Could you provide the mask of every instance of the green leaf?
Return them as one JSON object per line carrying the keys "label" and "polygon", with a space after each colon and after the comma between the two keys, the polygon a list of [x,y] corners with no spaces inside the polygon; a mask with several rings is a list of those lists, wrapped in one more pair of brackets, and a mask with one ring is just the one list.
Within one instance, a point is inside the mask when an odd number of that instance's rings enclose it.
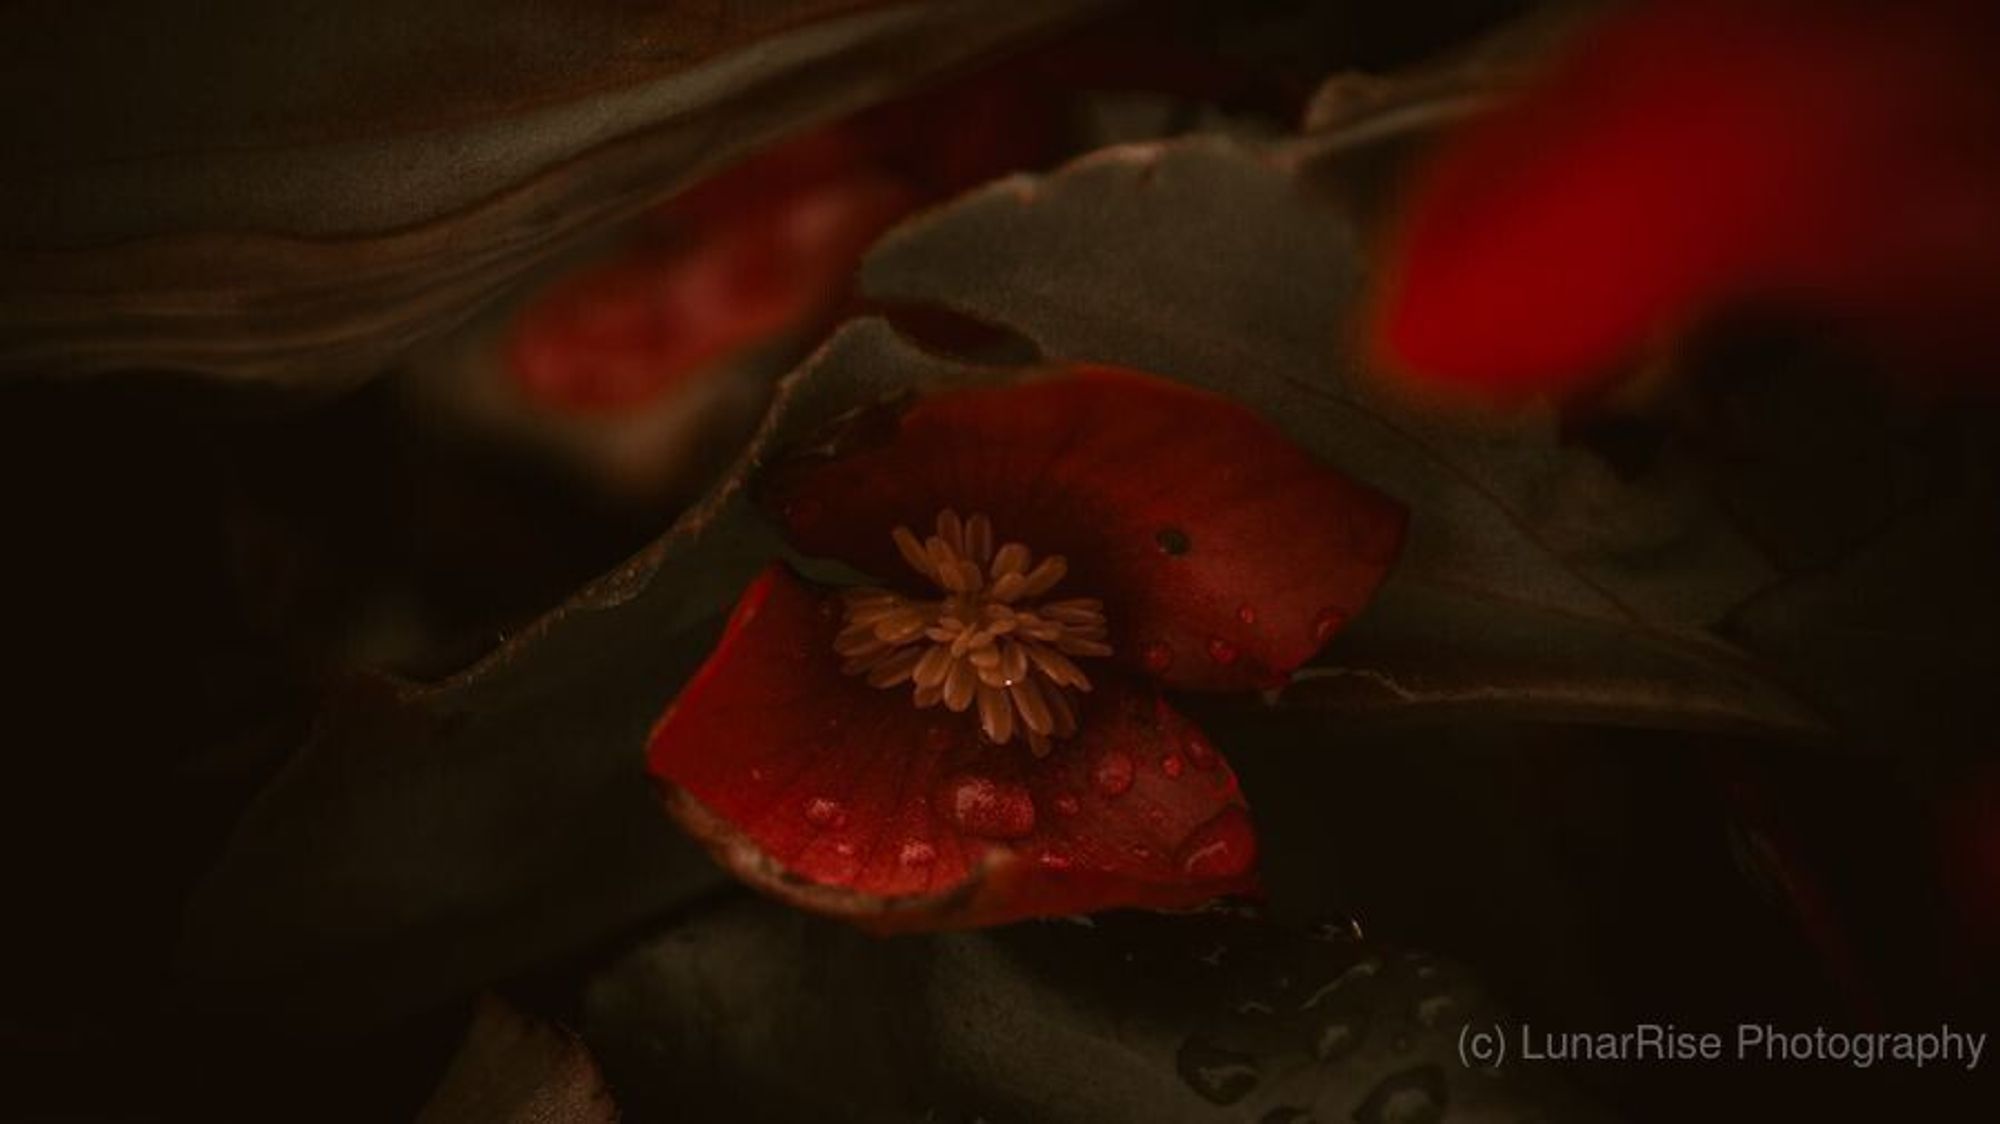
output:
{"label": "green leaf", "polygon": [[1460,1027],[1503,1021],[1492,1000],[1465,968],[1440,958],[1384,948],[1330,923],[1317,931],[1268,923],[1225,908],[1180,917],[1119,912],[1091,920],[1032,923],[979,932],[879,939],[757,899],[718,907],[635,948],[595,978],[587,991],[583,1033],[635,1114],[817,1121],[1186,1122],[1275,1120],[1368,1121],[1506,1118],[1601,1119],[1601,1115],[1530,1067],[1486,1071],[1465,1067],[1457,1053]]}
{"label": "green leaf", "polygon": [[645,552],[588,587],[477,665],[435,686],[361,680],[330,702],[311,739],[250,808],[189,907],[181,970],[200,1002],[270,1016],[311,1017],[331,1029],[351,1028],[442,1002],[656,916],[715,888],[724,878],[665,816],[643,768],[647,732],[710,649],[741,588],[785,546],[744,494],[754,467],[766,450],[794,447],[834,418],[934,381],[1000,377],[917,351],[879,321],[849,325],[781,386],[770,416],[726,480]]}
{"label": "green leaf", "polygon": [[62,374],[163,368],[293,385],[338,386],[377,373],[414,343],[451,328],[531,269],[780,134],[853,111],[919,79],[1105,6],[1100,0],[829,3],[585,4],[521,0],[357,0],[333,6],[296,0],[233,0],[204,7],[200,19],[147,5],[7,7],[0,14],[0,109],[14,165],[0,186],[0,373]]}
{"label": "green leaf", "polygon": [[1223,393],[1260,409],[1306,449],[1407,504],[1413,524],[1404,556],[1371,610],[1286,697],[1295,702],[1423,709],[1437,704],[1494,717],[1703,728],[1721,724],[1796,734],[1818,731],[1819,719],[1706,629],[1776,574],[1686,479],[1623,481],[1592,453],[1561,441],[1545,411],[1478,419],[1449,416],[1398,396],[1395,387],[1359,369],[1345,340],[1364,279],[1361,230],[1346,210],[1321,195],[1327,170],[1301,175],[1306,149],[1205,139],[1103,150],[1043,178],[1015,177],[932,212],[885,237],[863,265],[863,286],[879,299],[945,308],[1020,333],[1049,358],[1112,362],[1154,371]]}

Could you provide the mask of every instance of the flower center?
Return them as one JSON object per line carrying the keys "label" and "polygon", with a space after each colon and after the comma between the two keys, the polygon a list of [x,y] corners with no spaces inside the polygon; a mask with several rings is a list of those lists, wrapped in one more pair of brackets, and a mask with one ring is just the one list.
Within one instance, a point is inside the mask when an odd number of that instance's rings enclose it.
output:
{"label": "flower center", "polygon": [[922,541],[906,527],[897,526],[892,537],[906,562],[941,591],[935,599],[914,598],[875,587],[844,592],[845,625],[833,644],[847,674],[863,676],[870,685],[887,689],[913,682],[913,700],[920,709],[941,704],[956,713],[976,706],[982,732],[997,745],[1020,737],[1037,757],[1048,754],[1056,740],[1076,733],[1076,718],[1069,691],[1088,692],[1092,684],[1072,658],[1111,656],[1102,601],[1086,598],[1041,600],[1068,573],[1065,558],[1050,554],[1037,562],[1028,547],[1013,541],[995,548],[992,524],[983,513],[963,519],[951,508],[938,514],[935,533]]}

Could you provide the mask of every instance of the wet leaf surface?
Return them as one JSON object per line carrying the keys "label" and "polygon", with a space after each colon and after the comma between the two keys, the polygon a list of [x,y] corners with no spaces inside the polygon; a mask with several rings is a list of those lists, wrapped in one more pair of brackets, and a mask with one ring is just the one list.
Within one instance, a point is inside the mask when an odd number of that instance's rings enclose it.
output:
{"label": "wet leaf surface", "polygon": [[1048,357],[1129,364],[1223,391],[1259,409],[1327,462],[1405,502],[1413,515],[1406,553],[1376,602],[1287,696],[1291,701],[1368,706],[1433,704],[1505,717],[1679,726],[1741,726],[1810,734],[1819,719],[1704,629],[1777,575],[1685,480],[1625,482],[1592,453],[1560,441],[1552,417],[1530,411],[1489,426],[1426,411],[1356,367],[1342,340],[1363,277],[1359,228],[1295,176],[1287,150],[1200,140],[1104,150],[1043,179],[1016,177],[898,229],[864,263],[863,284],[882,298],[942,306],[1022,333]]}
{"label": "wet leaf surface", "polygon": [[[1538,1112],[1566,1121],[1602,1118],[1571,1094],[1538,1075],[1469,1070],[1457,1060],[1457,1034],[1466,1020],[1499,1018],[1491,998],[1462,966],[1431,956],[1383,948],[1332,921],[1315,927],[1280,926],[1230,908],[1183,916],[1113,913],[1085,922],[1053,921],[974,933],[879,940],[759,901],[744,899],[636,947],[593,981],[586,997],[585,1033],[636,1116],[664,1118],[692,1111],[765,1119],[943,1121],[1504,1120]],[[776,1058],[788,1060],[784,1081],[766,1079]]]}

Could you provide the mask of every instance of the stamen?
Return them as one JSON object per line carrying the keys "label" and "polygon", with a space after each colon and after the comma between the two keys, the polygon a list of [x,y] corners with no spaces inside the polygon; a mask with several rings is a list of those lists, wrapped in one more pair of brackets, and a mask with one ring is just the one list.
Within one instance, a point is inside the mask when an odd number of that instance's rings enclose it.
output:
{"label": "stamen", "polygon": [[903,525],[892,530],[893,543],[907,564],[940,592],[930,601],[876,588],[858,588],[843,595],[845,619],[833,645],[846,673],[863,677],[872,686],[889,689],[910,685],[912,701],[920,709],[941,704],[956,714],[972,710],[986,739],[998,745],[1021,739],[1038,758],[1052,752],[1058,739],[1074,736],[1077,728],[1071,691],[1090,691],[1091,682],[1072,657],[1103,657],[1112,654],[1101,601],[1088,597],[1039,602],[1069,574],[1066,559],[1055,554],[1037,559],[1025,544],[1008,541],[996,549],[993,525],[983,513],[964,517],[949,508],[936,515],[935,533],[923,539]]}

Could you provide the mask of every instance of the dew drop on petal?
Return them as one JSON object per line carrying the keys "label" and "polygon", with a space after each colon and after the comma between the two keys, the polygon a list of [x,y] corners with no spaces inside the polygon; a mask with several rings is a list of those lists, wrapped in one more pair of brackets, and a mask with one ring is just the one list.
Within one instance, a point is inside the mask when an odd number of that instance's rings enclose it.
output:
{"label": "dew drop on petal", "polygon": [[1238,808],[1227,808],[1193,832],[1181,849],[1180,865],[1184,873],[1193,878],[1226,878],[1242,874],[1253,865],[1256,853],[1254,832],[1246,814]]}
{"label": "dew drop on petal", "polygon": [[1248,1055],[1218,1046],[1196,1034],[1184,1041],[1177,1054],[1176,1068],[1183,1081],[1205,1100],[1217,1105],[1229,1105],[1241,1100],[1257,1085],[1260,1075],[1253,1059]]}
{"label": "dew drop on petal", "polygon": [[1210,659],[1216,663],[1225,666],[1234,665],[1240,654],[1239,649],[1232,643],[1220,637],[1212,637],[1207,642],[1206,651]]}
{"label": "dew drop on petal", "polygon": [[1236,614],[1238,620],[1245,625],[1252,625],[1256,623],[1258,616],[1256,609],[1247,602],[1238,607]]}
{"label": "dew drop on petal", "polygon": [[851,858],[856,854],[857,850],[856,844],[850,841],[842,840],[834,844],[833,849],[836,854],[844,858]]}
{"label": "dew drop on petal", "polygon": [[1179,753],[1168,753],[1160,759],[1160,769],[1165,776],[1171,779],[1176,779],[1182,776],[1185,770],[1185,760]]}
{"label": "dew drop on petal", "polygon": [[899,861],[905,866],[914,867],[927,866],[936,859],[936,850],[932,845],[921,840],[909,840],[902,844],[898,854]]}
{"label": "dew drop on petal", "polygon": [[1057,812],[1065,816],[1077,815],[1080,810],[1080,803],[1077,797],[1072,793],[1064,792],[1054,796],[1051,801],[1052,805]]}
{"label": "dew drop on petal", "polygon": [[968,775],[952,779],[945,786],[945,802],[948,813],[956,824],[969,834],[996,839],[1020,838],[1032,833],[1035,826],[1036,814],[1032,797],[1023,786],[986,777]]}
{"label": "dew drop on petal", "polygon": [[1038,865],[1047,870],[1059,872],[1071,869],[1074,865],[1074,859],[1069,855],[1051,850],[1041,852],[1037,857]]}
{"label": "dew drop on petal", "polygon": [[1131,789],[1135,771],[1131,758],[1123,752],[1114,750],[1102,754],[1091,767],[1091,778],[1096,789],[1106,797],[1116,797]]}
{"label": "dew drop on petal", "polygon": [[818,828],[834,828],[844,825],[847,817],[845,809],[838,801],[822,796],[809,798],[804,807],[804,815],[808,822]]}
{"label": "dew drop on petal", "polygon": [[1344,626],[1348,616],[1341,610],[1334,607],[1327,607],[1320,610],[1313,620],[1312,631],[1314,642],[1323,644]]}
{"label": "dew drop on petal", "polygon": [[1174,662],[1174,651],[1168,644],[1158,641],[1145,643],[1141,650],[1142,664],[1147,671],[1156,674],[1165,672]]}

